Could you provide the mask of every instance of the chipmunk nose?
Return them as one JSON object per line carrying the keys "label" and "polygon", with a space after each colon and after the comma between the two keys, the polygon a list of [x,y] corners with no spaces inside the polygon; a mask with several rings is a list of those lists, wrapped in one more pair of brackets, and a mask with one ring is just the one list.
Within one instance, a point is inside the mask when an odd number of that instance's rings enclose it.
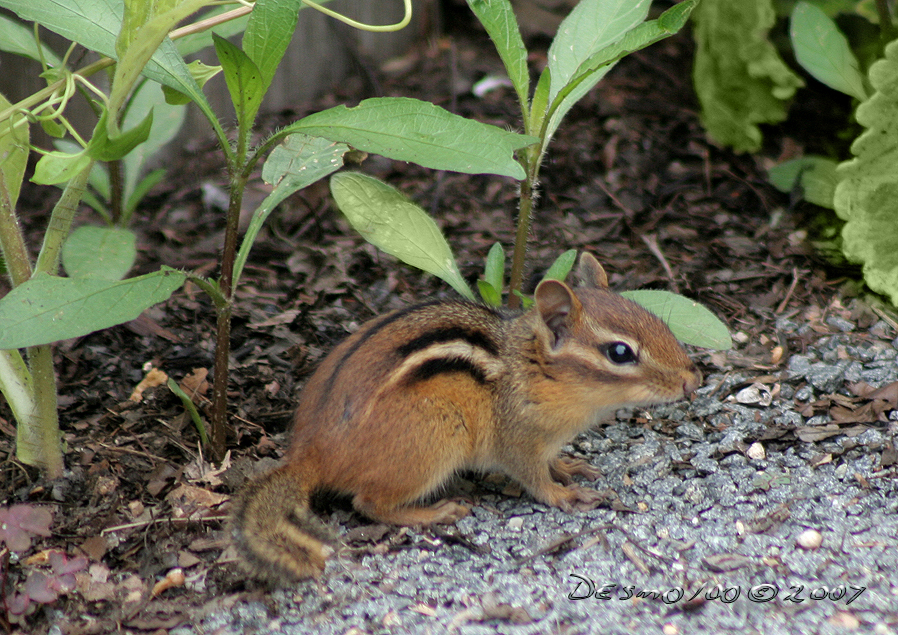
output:
{"label": "chipmunk nose", "polygon": [[684,396],[688,396],[701,386],[702,380],[702,374],[694,365],[685,375],[683,383],[683,388]]}

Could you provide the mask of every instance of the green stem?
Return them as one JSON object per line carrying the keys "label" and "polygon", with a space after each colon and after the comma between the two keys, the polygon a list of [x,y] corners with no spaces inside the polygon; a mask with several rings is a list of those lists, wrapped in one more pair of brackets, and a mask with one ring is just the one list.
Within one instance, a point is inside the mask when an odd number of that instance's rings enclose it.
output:
{"label": "green stem", "polygon": [[4,178],[0,178],[0,246],[13,287],[17,286],[30,278],[32,273],[30,261],[24,241],[23,235],[13,208],[11,197]]}
{"label": "green stem", "polygon": [[527,176],[520,186],[518,218],[516,234],[511,267],[509,287],[509,308],[518,308],[521,304],[521,298],[515,292],[520,290],[522,285],[527,245],[531,221],[537,195],[539,168],[543,154],[543,144],[539,144],[536,150],[529,148],[525,151],[522,162]]}
{"label": "green stem", "polygon": [[53,361],[52,347],[47,345],[28,348],[28,357],[32,375],[36,409],[32,418],[17,422],[17,456],[24,462],[41,468],[49,479],[61,478],[63,470],[62,446],[58,420],[56,382]]}
{"label": "green stem", "polygon": [[93,160],[85,168],[68,182],[62,195],[53,209],[35,269],[35,273],[43,273],[56,274],[58,270],[59,259],[62,246],[70,231],[72,223],[85,190],[89,175],[93,166]]}

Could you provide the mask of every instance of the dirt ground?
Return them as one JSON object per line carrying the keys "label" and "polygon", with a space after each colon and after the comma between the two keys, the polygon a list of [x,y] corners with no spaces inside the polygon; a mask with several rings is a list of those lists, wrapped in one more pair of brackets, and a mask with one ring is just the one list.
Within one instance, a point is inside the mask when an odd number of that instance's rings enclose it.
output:
{"label": "dirt ground", "polygon": [[[359,323],[379,313],[430,297],[452,295],[443,283],[399,264],[363,242],[336,212],[324,182],[291,197],[272,217],[253,250],[238,297],[233,334],[229,455],[224,465],[210,464],[180,401],[165,388],[150,389],[139,403],[128,399],[150,366],[201,387],[212,366],[214,311],[206,295],[190,285],[134,322],[57,345],[61,424],[67,445],[65,479],[51,483],[14,460],[14,424],[5,404],[0,411],[0,504],[37,504],[52,512],[51,536],[38,539],[21,557],[5,555],[4,594],[20,589],[28,572],[48,567],[29,557],[56,550],[88,560],[76,573],[74,589],[12,624],[1,610],[0,623],[11,632],[84,634],[113,632],[162,633],[259,591],[234,566],[222,529],[229,498],[249,474],[281,457],[297,391],[322,356]],[[766,183],[763,166],[819,147],[814,131],[830,130],[840,111],[822,88],[804,91],[791,123],[765,129],[767,143],[760,157],[734,155],[708,141],[700,124],[690,79],[691,43],[686,33],[623,60],[595,91],[573,109],[558,134],[542,173],[542,196],[535,219],[528,256],[535,277],[564,249],[589,249],[604,263],[615,289],[665,288],[693,297],[708,306],[732,328],[738,348],[731,356],[696,354],[704,371],[752,368],[774,375],[783,371],[784,351],[801,352],[810,344],[807,334],[775,334],[774,320],[785,317],[800,321],[844,314],[868,325],[879,318],[852,297],[858,271],[829,262],[813,243],[824,241],[818,209],[792,201]],[[480,98],[470,92],[474,82],[501,69],[484,35],[461,27],[416,47],[402,58],[366,71],[301,111],[279,113],[264,124],[269,128],[330,106],[381,94],[426,99],[460,114],[502,126],[516,125],[512,89],[500,88]],[[147,199],[134,226],[139,235],[138,275],[168,265],[214,274],[224,229],[220,200],[226,188],[223,166],[210,143],[179,156],[168,180]],[[431,210],[446,232],[468,280],[476,280],[492,243],[512,244],[517,185],[509,179],[436,172],[371,156],[359,169],[391,182]],[[45,193],[25,192],[23,222],[37,241],[44,219]],[[531,36],[533,68],[543,64],[549,39]],[[256,178],[247,197],[247,212],[264,196],[264,184]],[[397,528],[389,528],[392,548],[402,548]],[[364,519],[347,514],[349,526],[366,526]],[[376,545],[360,541],[357,558]],[[97,222],[85,211],[79,222]]]}

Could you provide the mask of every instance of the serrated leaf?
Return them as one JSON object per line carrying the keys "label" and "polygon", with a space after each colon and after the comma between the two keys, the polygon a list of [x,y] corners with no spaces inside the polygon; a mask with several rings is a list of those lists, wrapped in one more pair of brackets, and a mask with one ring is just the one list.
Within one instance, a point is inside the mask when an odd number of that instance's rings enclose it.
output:
{"label": "serrated leaf", "polygon": [[804,82],[783,61],[767,35],[777,19],[769,0],[702,0],[693,14],[694,34],[697,46],[694,61],[693,78],[696,92],[702,107],[701,119],[706,129],[719,142],[731,146],[738,152],[755,152],[761,147],[762,137],[758,124],[779,122],[786,118],[786,102]]}
{"label": "serrated leaf", "polygon": [[808,202],[832,209],[835,189],[838,179],[836,173],[836,161],[823,157],[809,155],[784,162],[769,169],[768,176],[771,183],[782,192],[791,193],[798,185],[802,197]]}
{"label": "serrated leaf", "polygon": [[807,2],[799,2],[793,11],[790,24],[790,35],[797,62],[815,78],[829,87],[852,96],[859,100],[866,99],[866,91],[858,61],[851,50],[847,40],[833,21],[819,8]]}
{"label": "serrated leaf", "polygon": [[485,265],[484,280],[495,289],[500,296],[499,302],[501,305],[501,292],[504,287],[505,253],[501,243],[495,242],[488,253]]}
{"label": "serrated leaf", "polygon": [[242,48],[260,72],[262,95],[266,92],[284,55],[292,39],[297,22],[298,12],[304,3],[300,0],[256,0],[246,28],[242,43]]}
{"label": "serrated leaf", "polygon": [[239,129],[246,131],[250,130],[265,93],[265,84],[260,70],[248,55],[225,39],[215,36],[213,38],[217,55],[222,67],[229,93],[236,112]]}
{"label": "serrated leaf", "polygon": [[859,105],[856,112],[856,120],[867,129],[852,143],[851,150],[856,158],[839,165],[837,169],[838,182],[834,199],[835,212],[846,222],[842,232],[844,253],[850,261],[863,263],[864,279],[871,288],[890,297],[893,304],[898,307],[898,200],[898,93],[898,42],[892,42],[886,48],[884,58],[877,61],[870,67],[869,80],[875,91],[871,97]]}
{"label": "serrated leaf", "polygon": [[66,272],[72,278],[92,277],[113,281],[121,280],[132,267],[136,258],[136,236],[131,230],[115,227],[82,226],[73,231],[65,241],[62,251],[62,262]]}
{"label": "serrated leaf", "polygon": [[732,340],[726,325],[705,307],[699,303],[681,295],[659,290],[624,291],[621,295],[635,302],[664,321],[677,339],[683,343],[715,350],[727,350],[732,348]]}
{"label": "serrated leaf", "polygon": [[414,162],[425,167],[473,174],[486,173],[508,176],[521,180],[526,176],[523,169],[513,156],[514,151],[540,141],[535,137],[522,135],[458,116],[430,103],[408,98],[376,98],[363,101],[354,108],[339,106],[306,117],[284,129],[289,133],[301,133],[347,144],[355,148],[397,160]]}
{"label": "serrated leaf", "polygon": [[331,191],[338,206],[355,229],[371,244],[409,264],[441,278],[462,295],[473,300],[474,296],[458,269],[451,249],[436,224],[423,210],[394,188],[374,178],[358,173],[339,173],[330,178]]}
{"label": "serrated leaf", "polygon": [[137,318],[143,310],[165,300],[185,282],[186,274],[173,269],[165,268],[160,271],[118,282],[89,278],[76,279],[39,274],[15,288],[0,300],[0,349],[14,349],[42,345],[83,335]]}
{"label": "serrated leaf", "polygon": [[572,249],[561,254],[553,263],[545,273],[544,278],[553,280],[564,281],[572,269],[576,259],[577,253],[577,249]]}
{"label": "serrated leaf", "polygon": [[566,86],[584,61],[595,53],[619,40],[628,31],[645,20],[652,0],[581,0],[561,24],[548,52],[548,66],[551,72],[551,85],[548,102],[553,102],[558,93]]}
{"label": "serrated leaf", "polygon": [[469,6],[489,35],[493,42],[521,102],[526,103],[529,96],[529,72],[527,62],[527,53],[510,0],[467,0]]}

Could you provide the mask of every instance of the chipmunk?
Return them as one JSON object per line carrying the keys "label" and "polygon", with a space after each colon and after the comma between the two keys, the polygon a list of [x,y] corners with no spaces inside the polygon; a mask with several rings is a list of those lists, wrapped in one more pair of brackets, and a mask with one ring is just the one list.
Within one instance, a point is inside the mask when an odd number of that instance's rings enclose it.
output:
{"label": "chipmunk", "polygon": [[663,322],[638,305],[610,291],[605,271],[593,256],[583,252],[578,265],[579,286],[574,290],[561,281],[543,280],[536,289],[532,308],[517,314],[464,300],[426,302],[372,319],[329,353],[303,389],[294,421],[292,443],[282,465],[249,483],[235,501],[230,531],[247,570],[256,577],[279,584],[321,575],[334,538],[309,508],[310,495],[322,489],[350,494],[354,508],[369,519],[400,525],[452,523],[469,513],[464,505],[444,500],[428,506],[419,503],[461,469],[500,470],[515,479],[538,501],[569,511],[594,507],[604,498],[597,491],[572,483],[574,474],[596,479],[600,473],[580,460],[559,457],[560,447],[620,408],[676,401],[692,393],[701,383],[700,373]]}

